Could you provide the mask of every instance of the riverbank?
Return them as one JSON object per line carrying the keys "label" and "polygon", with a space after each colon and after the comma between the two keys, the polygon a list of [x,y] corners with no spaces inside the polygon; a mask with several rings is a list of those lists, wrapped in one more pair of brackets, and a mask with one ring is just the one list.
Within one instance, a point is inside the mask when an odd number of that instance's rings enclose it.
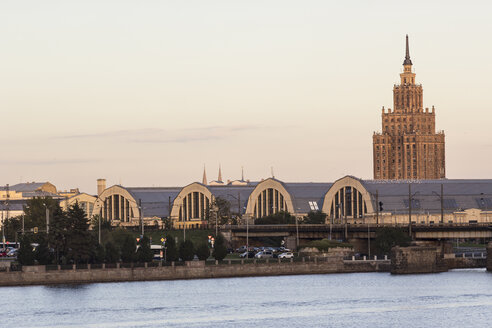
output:
{"label": "riverbank", "polygon": [[340,257],[327,257],[322,258],[304,259],[298,262],[290,261],[272,261],[260,263],[228,262],[209,265],[202,261],[194,261],[188,262],[184,265],[156,266],[151,267],[147,264],[143,267],[124,267],[118,264],[116,268],[108,268],[104,266],[97,268],[89,266],[84,269],[78,269],[74,266],[68,270],[64,270],[60,267],[56,270],[46,270],[46,266],[35,266],[23,267],[22,271],[0,272],[0,286],[50,285],[57,284],[75,284],[112,282],[167,280],[196,279],[263,276],[297,275],[339,273],[372,272],[390,272],[390,260],[365,260],[345,261]]}

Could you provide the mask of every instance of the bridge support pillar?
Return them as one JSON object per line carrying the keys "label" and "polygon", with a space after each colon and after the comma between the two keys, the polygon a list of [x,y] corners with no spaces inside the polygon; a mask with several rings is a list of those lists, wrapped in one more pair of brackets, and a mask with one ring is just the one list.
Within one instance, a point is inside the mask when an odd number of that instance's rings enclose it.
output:
{"label": "bridge support pillar", "polygon": [[396,274],[432,273],[443,272],[448,271],[443,259],[440,247],[420,246],[401,247],[397,246],[392,248],[391,253],[391,273]]}
{"label": "bridge support pillar", "polygon": [[292,250],[296,251],[297,249],[296,240],[296,236],[289,236],[284,238],[285,242],[285,247],[291,250]]}

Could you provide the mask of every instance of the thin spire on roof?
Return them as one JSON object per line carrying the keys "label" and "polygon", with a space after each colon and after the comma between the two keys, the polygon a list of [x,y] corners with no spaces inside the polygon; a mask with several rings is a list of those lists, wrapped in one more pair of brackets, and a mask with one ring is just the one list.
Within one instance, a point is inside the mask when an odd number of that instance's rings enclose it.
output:
{"label": "thin spire on roof", "polygon": [[207,185],[206,169],[204,164],[203,175],[202,180],[202,184]]}
{"label": "thin spire on roof", "polygon": [[244,181],[244,169],[242,165],[241,169],[242,173],[241,177],[241,181]]}
{"label": "thin spire on roof", "polygon": [[221,169],[221,165],[219,163],[219,169],[218,178],[218,182],[223,182],[222,179]]}
{"label": "thin spire on roof", "polygon": [[406,36],[406,52],[405,61],[404,59],[403,65],[412,65],[412,61],[411,61],[409,52],[409,48],[408,33]]}

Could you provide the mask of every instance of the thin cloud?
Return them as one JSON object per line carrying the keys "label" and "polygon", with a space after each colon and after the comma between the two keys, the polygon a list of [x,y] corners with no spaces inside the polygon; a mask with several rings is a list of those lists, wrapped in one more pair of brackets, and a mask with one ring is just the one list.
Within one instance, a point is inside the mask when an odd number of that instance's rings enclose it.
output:
{"label": "thin cloud", "polygon": [[54,159],[27,160],[4,160],[0,161],[0,165],[40,165],[42,166],[59,165],[86,164],[91,163],[96,163],[102,161],[98,159],[58,159],[54,158]]}
{"label": "thin cloud", "polygon": [[159,129],[134,129],[111,131],[98,133],[57,136],[50,138],[56,140],[65,140],[69,139],[74,140],[101,139],[121,141],[135,143],[183,143],[225,139],[237,134],[267,128],[266,126],[258,125],[240,125],[236,126],[213,126],[194,128],[189,128],[173,130]]}

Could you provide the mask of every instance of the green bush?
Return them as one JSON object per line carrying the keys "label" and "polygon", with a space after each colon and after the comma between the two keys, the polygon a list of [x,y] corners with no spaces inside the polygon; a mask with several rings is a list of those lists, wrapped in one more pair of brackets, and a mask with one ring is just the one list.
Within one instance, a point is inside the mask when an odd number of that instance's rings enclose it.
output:
{"label": "green bush", "polygon": [[121,257],[122,261],[127,263],[132,262],[135,260],[135,256],[136,246],[135,240],[131,236],[127,236],[124,241],[121,250]]}
{"label": "green bush", "polygon": [[193,244],[190,240],[186,240],[186,241],[180,243],[179,251],[179,255],[182,260],[185,261],[189,261],[193,260],[194,256],[194,248]]}
{"label": "green bush", "polygon": [[210,251],[208,246],[207,243],[201,243],[197,248],[195,251],[195,253],[199,259],[199,260],[203,261],[207,259],[210,255]]}
{"label": "green bush", "polygon": [[120,259],[120,254],[118,248],[110,241],[108,241],[105,245],[105,262],[108,263],[115,263],[119,261]]}
{"label": "green bush", "polygon": [[33,265],[34,263],[34,254],[33,249],[31,245],[31,240],[28,236],[24,235],[20,240],[20,247],[18,253],[17,258],[20,264],[25,265]]}
{"label": "green bush", "polygon": [[168,237],[166,243],[166,253],[167,261],[170,262],[174,262],[179,260],[179,256],[178,251],[176,245],[175,239],[171,237]]}
{"label": "green bush", "polygon": [[43,237],[39,242],[39,244],[34,253],[34,257],[38,264],[43,265],[47,265],[52,263],[53,261],[52,254],[51,256],[50,251],[48,247],[47,240]]}
{"label": "green bush", "polygon": [[217,261],[221,261],[226,257],[227,253],[227,249],[225,245],[225,240],[223,236],[219,232],[219,234],[215,239],[214,249],[212,255]]}
{"label": "green bush", "polygon": [[396,246],[400,246],[405,247],[410,245],[411,239],[409,235],[403,230],[399,228],[388,227],[379,228],[376,232],[375,245],[377,250],[379,254],[389,254],[392,247]]}
{"label": "green bush", "polygon": [[256,225],[260,225],[279,224],[295,224],[296,222],[295,216],[293,216],[288,212],[281,211],[281,212],[276,213],[271,215],[256,219],[255,222]]}
{"label": "green bush", "polygon": [[138,262],[151,262],[153,258],[153,253],[150,246],[150,241],[148,237],[144,236],[139,242],[139,247],[136,254],[136,258]]}

